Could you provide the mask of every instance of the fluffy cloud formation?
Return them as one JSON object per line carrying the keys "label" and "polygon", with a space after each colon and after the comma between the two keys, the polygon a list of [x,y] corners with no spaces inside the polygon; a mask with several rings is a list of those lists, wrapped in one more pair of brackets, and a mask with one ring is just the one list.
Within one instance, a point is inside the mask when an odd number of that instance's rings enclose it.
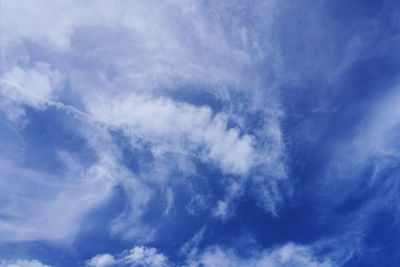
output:
{"label": "fluffy cloud formation", "polygon": [[87,266],[94,267],[104,267],[111,266],[116,264],[116,259],[110,254],[100,254],[95,256],[87,262]]}
{"label": "fluffy cloud formation", "polygon": [[[185,263],[181,263],[175,266],[195,267],[199,266],[210,267],[240,266],[269,267],[287,266],[306,267],[331,267],[338,266],[328,259],[315,256],[311,247],[297,245],[292,243],[289,243],[285,245],[274,249],[258,251],[254,252],[250,255],[245,256],[238,253],[233,248],[226,248],[217,246],[209,247],[201,251],[194,247],[192,251],[186,255]],[[125,251],[116,257],[109,254],[101,254],[95,256],[87,262],[87,266],[92,267],[119,266],[136,266],[159,267],[164,267],[171,266],[164,254],[158,253],[156,249],[139,246],[127,251]]]}
{"label": "fluffy cloud formation", "polygon": [[194,259],[189,260],[188,266],[193,267],[199,266],[216,267],[230,266],[235,267],[243,266],[266,267],[291,266],[306,267],[329,267],[336,266],[328,259],[320,259],[313,255],[313,252],[311,248],[290,243],[289,243],[281,247],[276,248],[272,250],[266,250],[256,253],[250,257],[238,256],[240,255],[233,250],[219,247],[213,247],[209,248]]}
{"label": "fluffy cloud formation", "polygon": [[42,263],[36,260],[24,260],[20,259],[18,260],[9,260],[11,261],[0,260],[0,267],[51,267],[48,265],[42,264]]}
{"label": "fluffy cloud formation", "polygon": [[157,252],[156,248],[151,248],[140,246],[138,246],[123,252],[115,258],[109,254],[101,254],[95,256],[87,262],[87,266],[92,267],[120,266],[127,266],[160,267],[165,267],[169,266],[167,258],[162,254]]}
{"label": "fluffy cloud formation", "polygon": [[135,138],[148,140],[152,142],[160,144],[161,149],[154,148],[158,153],[163,152],[169,152],[168,147],[174,152],[176,151],[195,150],[202,146],[205,146],[205,157],[210,159],[219,163],[224,172],[236,174],[246,174],[254,161],[253,137],[248,135],[240,136],[239,130],[234,128],[227,129],[227,119],[225,114],[217,114],[213,115],[209,107],[196,107],[186,104],[179,104],[167,99],[152,99],[148,97],[135,95],[130,95],[121,99],[115,99],[106,98],[99,101],[91,99],[88,105],[88,109],[91,115],[100,121],[112,127],[120,128],[124,130],[126,134]]}

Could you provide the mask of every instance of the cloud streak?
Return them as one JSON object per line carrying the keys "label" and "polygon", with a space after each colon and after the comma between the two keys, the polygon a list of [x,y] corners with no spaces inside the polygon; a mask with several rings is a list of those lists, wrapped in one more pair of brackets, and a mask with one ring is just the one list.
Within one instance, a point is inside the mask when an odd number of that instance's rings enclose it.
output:
{"label": "cloud streak", "polygon": [[[4,62],[1,71],[0,110],[21,134],[30,120],[28,109],[44,112],[62,111],[61,120],[74,119],[75,134],[83,138],[97,159],[88,166],[78,166],[79,172],[67,171],[65,175],[51,177],[46,172],[7,163],[8,173],[3,174],[2,182],[9,191],[2,198],[13,205],[1,212],[11,220],[2,220],[0,230],[6,240],[71,239],[79,228],[79,223],[89,211],[110,197],[111,188],[120,184],[127,193],[128,208],[113,221],[111,228],[114,233],[124,232],[127,237],[138,237],[141,220],[157,191],[168,192],[163,198],[174,199],[178,186],[172,186],[171,177],[172,169],[189,174],[195,159],[219,171],[228,185],[224,196],[209,205],[209,214],[224,218],[234,213],[234,203],[244,192],[249,179],[264,192],[254,196],[268,211],[275,212],[280,196],[266,193],[285,176],[285,164],[281,160],[285,150],[280,131],[280,118],[277,98],[259,84],[260,77],[250,71],[254,65],[266,56],[259,51],[265,45],[254,31],[247,29],[240,19],[230,22],[241,28],[239,32],[227,33],[225,18],[210,18],[207,7],[199,3],[175,1],[157,2],[118,1],[111,5],[108,1],[60,1],[56,3],[37,1],[5,1],[2,5],[4,10],[1,30],[5,38],[1,45]],[[136,157],[149,152],[154,161],[153,165],[142,163],[140,169],[147,169],[145,176],[124,166],[122,153],[112,136],[118,132],[129,139],[130,150],[137,151]],[[218,107],[194,103],[189,99],[177,99],[175,95],[190,95],[194,91],[210,95]],[[259,127],[247,132],[247,117],[254,113],[264,114]],[[22,194],[31,194],[30,188],[18,188],[26,180],[32,181],[32,188],[44,189],[45,195],[33,194],[28,200],[18,196]],[[65,224],[58,223],[59,210],[65,210]],[[171,164],[170,155],[181,159],[182,164]],[[238,94],[251,101],[247,104],[239,104]],[[266,109],[259,96],[270,98]],[[228,4],[215,5],[216,11],[226,9]],[[29,212],[26,207],[29,200],[36,203]],[[47,185],[45,179],[54,179],[59,182]],[[174,202],[170,200],[165,209],[170,210]],[[70,153],[71,161],[78,161],[74,153]],[[150,186],[148,181],[158,181],[157,186]],[[185,187],[190,187],[192,182],[184,180]],[[261,170],[267,171],[269,175],[263,175]],[[230,7],[240,10],[240,5]],[[264,29],[271,22],[265,21]],[[155,164],[158,170],[151,171]]]}

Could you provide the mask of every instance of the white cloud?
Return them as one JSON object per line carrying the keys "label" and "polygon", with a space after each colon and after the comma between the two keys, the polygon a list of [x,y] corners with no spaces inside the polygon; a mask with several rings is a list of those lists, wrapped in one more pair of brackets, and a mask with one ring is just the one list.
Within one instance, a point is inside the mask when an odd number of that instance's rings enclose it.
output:
{"label": "white cloud", "polygon": [[165,267],[169,266],[169,263],[167,257],[161,253],[157,252],[155,248],[140,246],[136,246],[129,250],[127,250],[115,257],[109,254],[101,254],[95,256],[87,262],[87,266],[94,267],[117,266],[129,266],[136,267],[134,266],[151,267]]}
{"label": "white cloud", "polygon": [[137,241],[148,242],[154,239],[155,229],[143,223],[141,219],[143,214],[146,212],[149,207],[150,200],[154,197],[152,189],[148,186],[140,181],[141,176],[138,178],[127,175],[120,178],[120,183],[123,187],[127,195],[127,205],[124,211],[118,216],[112,220],[111,229],[111,233],[120,235],[126,239],[134,239]]}
{"label": "white cloud", "polygon": [[131,249],[128,253],[122,260],[125,263],[130,264],[133,266],[138,266],[159,267],[164,267],[168,265],[168,261],[166,257],[162,254],[158,253],[156,249],[154,248],[148,248],[141,246],[137,247],[135,247]]}
{"label": "white cloud", "polygon": [[206,231],[206,227],[204,226],[200,228],[200,229],[194,236],[181,247],[179,251],[179,255],[184,256],[187,258],[192,258],[196,255],[198,254],[199,249],[199,245],[200,243],[203,239]]}
{"label": "white cloud", "polygon": [[15,120],[19,118],[23,113],[20,107],[22,105],[27,105],[35,108],[42,109],[46,103],[52,99],[59,83],[60,83],[61,77],[60,73],[56,70],[52,69],[47,63],[37,63],[35,67],[31,69],[25,69],[19,66],[15,66],[7,72],[2,75],[0,79],[0,95],[2,98],[0,101],[0,110],[4,112],[10,119]]}
{"label": "white cloud", "polygon": [[87,262],[87,265],[91,267],[105,267],[114,265],[116,262],[115,258],[110,254],[100,254],[95,256]]}
{"label": "white cloud", "polygon": [[245,174],[251,167],[253,154],[252,137],[248,135],[244,135],[240,136],[239,130],[234,128],[228,129],[227,124],[227,119],[225,114],[217,114],[213,116],[212,111],[207,107],[195,107],[191,105],[175,103],[171,100],[161,98],[155,99],[148,97],[131,94],[121,99],[113,98],[95,99],[91,98],[87,105],[89,111],[94,118],[112,127],[123,129],[127,135],[137,138],[142,138],[155,143],[168,144],[168,146],[175,150],[195,150],[204,145],[206,157],[218,162],[223,170],[228,173]]}
{"label": "white cloud", "polygon": [[[64,51],[72,51],[72,38],[83,28],[92,27],[111,28],[117,31],[122,29],[130,38],[125,37],[117,43],[107,38],[107,43],[101,43],[97,46],[83,55],[93,58],[101,57],[101,62],[123,68],[132,84],[137,88],[151,89],[158,86],[173,85],[174,80],[197,81],[238,81],[237,77],[240,66],[249,63],[248,54],[239,49],[231,46],[220,25],[210,22],[204,12],[203,7],[195,2],[167,1],[163,2],[153,1],[142,2],[121,0],[111,3],[107,1],[59,1],[55,3],[48,1],[28,1],[24,0],[10,1],[6,0],[2,2],[4,12],[2,12],[3,21],[2,28],[8,44],[12,45],[21,44],[26,39],[49,48]],[[228,69],[226,63],[231,63]]]}
{"label": "white cloud", "polygon": [[329,267],[336,266],[328,259],[320,259],[313,255],[312,249],[306,246],[301,246],[290,243],[285,245],[271,250],[265,250],[257,252],[250,256],[241,256],[232,249],[224,248],[217,246],[209,248],[193,258],[188,260],[188,267],[204,266],[211,267],[221,267],[228,266],[237,267],[241,266],[268,267],[288,266],[309,267]]}
{"label": "white cloud", "polygon": [[399,156],[399,148],[396,141],[397,137],[397,130],[400,123],[400,108],[397,106],[400,99],[400,94],[397,86],[383,98],[370,105],[370,110],[367,114],[363,124],[361,124],[358,130],[357,135],[354,141],[354,147],[362,154],[369,156],[376,154]]}
{"label": "white cloud", "polygon": [[[166,211],[173,210],[175,188],[168,183],[173,168],[196,175],[191,159],[194,157],[219,168],[225,174],[230,174],[225,196],[220,202],[205,204],[205,198],[194,193],[192,198],[198,200],[198,206],[214,208],[219,217],[232,215],[234,202],[245,191],[247,175],[258,169],[257,175],[251,178],[262,193],[257,197],[267,210],[274,211],[280,194],[264,196],[271,191],[268,180],[285,177],[283,157],[284,149],[279,122],[279,105],[274,104],[277,100],[269,89],[259,85],[263,77],[249,72],[253,65],[267,54],[257,31],[246,27],[235,15],[230,17],[209,15],[209,7],[194,1],[78,1],[3,0],[1,8],[3,41],[0,45],[4,61],[1,69],[0,110],[18,125],[24,116],[24,107],[29,106],[39,110],[54,108],[76,120],[76,132],[86,140],[99,159],[88,167],[69,165],[80,170],[79,174],[71,170],[63,177],[51,177],[45,172],[27,168],[5,161],[1,181],[9,194],[0,195],[10,206],[0,207],[0,211],[13,219],[0,221],[1,240],[72,239],[79,226],[78,222],[94,207],[107,198],[112,187],[119,183],[127,193],[127,209],[112,222],[112,233],[124,233],[124,237],[151,239],[155,229],[142,225],[141,218],[147,209],[156,189],[167,194]],[[141,150],[149,149],[156,162],[151,166],[141,163],[147,172],[140,178],[123,167],[121,152],[109,135],[109,131],[120,131],[130,139],[133,148]],[[205,91],[221,103],[221,111],[216,111],[205,105],[201,106],[174,99],[172,92],[191,92],[191,90]],[[262,112],[259,130],[245,120],[250,112]],[[234,9],[242,11],[240,5],[225,3],[215,4],[215,12],[219,13]],[[27,199],[20,196],[31,192],[22,185],[29,180],[37,191]],[[258,9],[254,8],[259,20],[265,17]],[[269,23],[262,21],[263,37]],[[67,85],[61,89],[61,81],[65,81]],[[65,219],[60,223],[61,210]],[[47,179],[58,182],[46,184]]]}
{"label": "white cloud", "polygon": [[[282,246],[263,250],[254,250],[250,253],[239,253],[233,248],[217,246],[208,247],[200,250],[197,246],[204,233],[204,228],[202,228],[181,252],[186,259],[180,263],[172,263],[168,261],[167,257],[153,248],[138,246],[113,256],[109,254],[100,254],[87,261],[87,265],[91,267],[110,266],[134,266],[157,267],[178,266],[195,267],[199,266],[210,267],[223,267],[227,266],[236,267],[246,266],[263,267],[295,266],[298,267],[327,267],[340,266],[327,256],[316,256],[313,246],[305,246],[288,243]],[[103,260],[110,265],[95,265]]]}
{"label": "white cloud", "polygon": [[398,202],[400,189],[399,176],[396,171],[400,157],[400,144],[398,140],[398,132],[400,124],[400,111],[398,103],[400,99],[400,94],[397,84],[380,97],[371,99],[365,104],[367,108],[361,121],[354,126],[352,135],[348,138],[340,141],[332,155],[329,166],[323,176],[325,187],[319,189],[331,192],[326,196],[331,196],[332,192],[340,192],[341,197],[325,199],[326,205],[341,206],[346,200],[351,199],[360,192],[364,199],[355,212],[348,216],[348,223],[353,232],[363,231],[368,227],[369,217],[374,215],[385,206],[398,210],[394,203]]}
{"label": "white cloud", "polygon": [[[354,126],[353,134],[348,138],[343,140],[332,153],[332,158],[325,178],[344,182],[348,181],[347,192],[342,192],[343,194],[351,192],[360,180],[368,181],[368,183],[371,187],[379,181],[377,178],[388,169],[396,165],[400,154],[400,145],[398,141],[398,131],[400,123],[400,110],[397,103],[400,99],[400,94],[396,86],[381,97],[372,99],[368,104],[368,110],[364,114],[362,121]],[[396,175],[390,175],[389,179],[392,188],[398,188],[394,180],[397,180]],[[371,174],[366,176],[364,172],[368,168],[373,168]],[[353,179],[348,180],[349,176]]]}
{"label": "white cloud", "polygon": [[16,165],[5,159],[0,159],[1,170],[0,175],[0,182],[2,189],[0,196],[1,202],[8,205],[0,205],[0,213],[4,217],[0,221],[0,240],[5,241],[50,240],[71,240],[79,229],[79,222],[86,213],[107,198],[113,185],[116,173],[115,167],[105,159],[95,163],[87,169],[81,167],[72,173],[70,177],[60,177],[32,170]]}
{"label": "white cloud", "polygon": [[19,259],[17,260],[0,260],[0,267],[51,267],[48,265],[42,264],[42,263],[36,260],[25,260]]}

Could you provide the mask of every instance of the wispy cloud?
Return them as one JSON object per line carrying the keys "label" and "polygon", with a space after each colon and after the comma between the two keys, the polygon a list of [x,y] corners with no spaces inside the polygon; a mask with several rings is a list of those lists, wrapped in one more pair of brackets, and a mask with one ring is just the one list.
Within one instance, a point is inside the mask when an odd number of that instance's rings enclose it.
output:
{"label": "wispy cloud", "polygon": [[[75,134],[84,139],[97,158],[90,166],[79,166],[79,173],[67,172],[65,176],[50,178],[46,172],[27,168],[16,164],[12,165],[14,176],[20,177],[18,182],[5,175],[2,181],[4,185],[11,188],[4,198],[14,205],[2,213],[13,220],[1,219],[3,239],[14,240],[56,239],[72,238],[79,227],[79,221],[94,207],[109,197],[112,186],[122,185],[128,196],[128,206],[122,214],[113,220],[111,229],[115,233],[123,232],[126,237],[137,237],[145,232],[138,228],[153,230],[141,224],[141,217],[146,211],[157,190],[166,194],[163,198],[169,200],[165,210],[171,210],[176,188],[170,184],[171,169],[186,172],[194,167],[193,158],[218,170],[230,182],[224,196],[208,205],[209,213],[224,218],[233,213],[235,202],[246,189],[249,178],[263,193],[253,194],[268,211],[276,212],[276,203],[280,201],[280,194],[266,196],[276,182],[286,177],[284,157],[285,147],[280,130],[280,111],[277,98],[258,81],[264,79],[249,70],[268,55],[260,51],[266,44],[254,30],[247,27],[240,19],[228,22],[241,30],[227,33],[225,18],[211,17],[201,3],[170,1],[161,3],[154,1],[144,3],[132,1],[101,2],[60,1],[56,2],[22,1],[3,1],[1,30],[4,37],[1,47],[4,60],[1,71],[0,107],[3,114],[23,132],[23,123],[29,122],[28,107],[41,112],[58,110],[63,113],[59,120],[74,119]],[[143,162],[140,167],[147,170],[159,166],[145,175],[133,172],[124,165],[124,156],[111,136],[117,132],[128,138],[130,149],[139,153],[150,153],[156,163]],[[187,99],[177,99],[174,92],[190,92],[195,90],[209,94],[219,105],[218,109],[206,104],[196,104]],[[257,127],[249,131],[246,116],[262,112],[263,118]],[[28,211],[25,207],[28,200],[21,198],[19,194],[31,194],[29,201],[39,201]],[[28,178],[33,182],[30,188],[13,189]],[[40,193],[32,194],[31,188],[45,189],[45,201],[41,200]],[[230,4],[222,2],[214,8],[225,10]],[[180,164],[172,163],[170,154],[175,158],[184,158]],[[43,182],[47,179],[55,179],[60,182],[48,185]],[[61,209],[65,218],[62,225],[58,222]],[[265,19],[263,26],[266,31],[271,19]],[[242,9],[241,5],[233,5],[233,9]],[[242,96],[249,100],[241,104]],[[148,180],[158,184],[150,186]],[[267,6],[273,8],[273,1]]]}

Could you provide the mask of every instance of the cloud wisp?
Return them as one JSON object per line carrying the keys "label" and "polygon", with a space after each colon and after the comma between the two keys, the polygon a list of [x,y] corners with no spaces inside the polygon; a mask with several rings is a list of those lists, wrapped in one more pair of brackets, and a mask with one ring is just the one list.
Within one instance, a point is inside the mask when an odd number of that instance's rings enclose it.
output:
{"label": "cloud wisp", "polygon": [[[259,86],[253,75],[238,75],[249,71],[256,62],[264,58],[257,49],[264,45],[254,32],[246,28],[240,18],[234,23],[243,28],[239,35],[230,35],[224,32],[224,18],[211,20],[205,6],[198,3],[185,3],[178,1],[140,3],[132,1],[118,1],[112,5],[105,1],[81,3],[74,1],[62,1],[55,3],[16,1],[3,1],[4,15],[1,31],[5,37],[1,47],[4,57],[1,73],[1,111],[17,131],[23,133],[27,124],[32,123],[27,110],[32,108],[36,112],[61,111],[60,120],[74,120],[75,134],[82,138],[96,158],[89,166],[75,166],[76,170],[66,170],[64,175],[51,178],[44,172],[16,165],[3,177],[3,183],[13,188],[18,182],[9,178],[10,172],[18,171],[22,181],[32,175],[32,186],[47,192],[40,201],[38,195],[32,194],[28,201],[39,201],[30,212],[22,211],[28,200],[13,195],[30,193],[28,189],[11,189],[4,198],[15,205],[13,210],[3,211],[4,215],[15,219],[2,221],[1,233],[8,240],[62,239],[78,231],[80,219],[110,196],[110,190],[117,185],[122,185],[127,194],[131,206],[116,220],[113,229],[133,238],[135,230],[127,230],[125,225],[133,225],[146,211],[146,207],[155,196],[146,179],[158,179],[157,190],[169,193],[169,200],[176,193],[168,176],[172,170],[168,156],[181,157],[186,164],[173,167],[187,173],[194,159],[218,169],[222,176],[226,176],[228,186],[224,195],[210,204],[210,214],[225,218],[234,213],[234,203],[243,193],[252,173],[258,173],[252,183],[257,187],[271,191],[275,182],[286,176],[285,163],[280,160],[285,150],[279,126],[279,110],[272,104],[267,108],[254,100],[259,95],[273,95]],[[140,169],[150,169],[156,164],[158,172],[141,175],[123,166],[121,152],[111,136],[117,132],[129,139],[130,149],[140,154],[149,153],[156,163],[146,166],[144,162]],[[195,103],[188,99],[175,99],[176,92],[187,92],[191,90],[208,93],[219,103],[218,107]],[[274,212],[281,196],[263,193],[254,195],[267,210]],[[246,117],[253,113],[264,113],[262,125],[250,132],[245,130]],[[58,217],[56,210],[67,210],[64,225],[54,222]],[[238,105],[237,93],[251,100],[247,105]],[[58,181],[55,185],[41,185],[41,179],[51,179]],[[75,153],[70,150],[68,162],[76,162]],[[36,219],[36,212],[42,218],[48,218],[44,224]],[[94,42],[103,38],[110,40],[107,44]],[[259,170],[268,170],[267,178]],[[50,225],[60,225],[52,230]],[[215,8],[227,8],[224,4]],[[33,52],[46,50],[50,53]],[[25,220],[22,224],[15,222]]]}
{"label": "cloud wisp", "polygon": [[398,229],[399,155],[398,133],[400,120],[398,80],[399,60],[398,4],[394,0],[359,2],[321,1],[317,3],[268,0],[247,1],[137,0],[59,0],[0,0],[0,266],[121,266],[328,266],[389,265],[400,260],[393,248],[399,245]]}

